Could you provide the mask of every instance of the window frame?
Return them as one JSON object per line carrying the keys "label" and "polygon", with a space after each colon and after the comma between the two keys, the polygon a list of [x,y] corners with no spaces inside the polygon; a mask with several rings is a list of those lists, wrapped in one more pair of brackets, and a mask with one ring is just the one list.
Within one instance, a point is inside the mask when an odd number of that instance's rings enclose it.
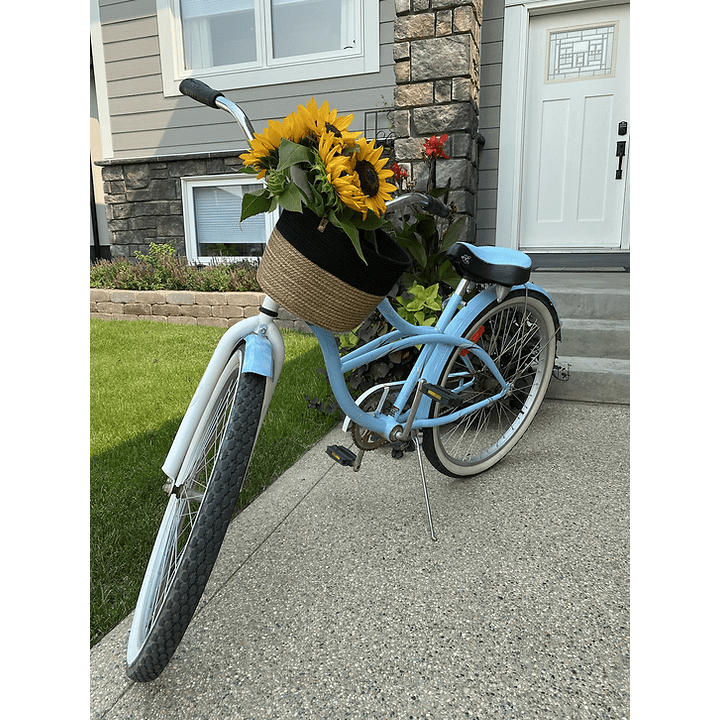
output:
{"label": "window frame", "polygon": [[[235,174],[227,175],[209,175],[180,177],[181,184],[186,256],[189,263],[210,264],[224,264],[242,261],[255,261],[259,262],[262,256],[205,256],[199,254],[199,245],[196,230],[196,220],[194,196],[194,188],[199,187],[254,186],[258,189],[264,183],[249,175]],[[281,213],[277,207],[273,212],[265,213],[265,245]],[[238,214],[238,224],[240,219]]]}
{"label": "window frame", "polygon": [[[218,90],[227,90],[341,77],[349,75],[376,73],[380,71],[380,33],[379,0],[357,0],[356,19],[359,29],[359,47],[352,52],[324,53],[273,59],[264,67],[259,62],[186,70],[184,66],[184,52],[179,0],[156,0],[161,71],[164,97],[179,96],[179,84],[184,78],[193,77],[202,80]],[[265,27],[267,22],[264,16],[261,25]],[[269,16],[269,9],[262,14]],[[272,32],[268,26],[266,33]]]}

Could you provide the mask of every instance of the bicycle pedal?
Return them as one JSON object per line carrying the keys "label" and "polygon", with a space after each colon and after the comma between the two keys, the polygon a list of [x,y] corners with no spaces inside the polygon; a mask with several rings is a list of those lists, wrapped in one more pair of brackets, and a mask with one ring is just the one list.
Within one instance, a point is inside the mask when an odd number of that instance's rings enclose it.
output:
{"label": "bicycle pedal", "polygon": [[352,466],[355,464],[357,457],[355,453],[346,447],[337,445],[332,445],[327,447],[326,452],[330,457],[342,466]]}
{"label": "bicycle pedal", "polygon": [[462,403],[462,399],[457,395],[437,385],[425,383],[422,388],[422,392],[429,397],[443,406],[458,406]]}

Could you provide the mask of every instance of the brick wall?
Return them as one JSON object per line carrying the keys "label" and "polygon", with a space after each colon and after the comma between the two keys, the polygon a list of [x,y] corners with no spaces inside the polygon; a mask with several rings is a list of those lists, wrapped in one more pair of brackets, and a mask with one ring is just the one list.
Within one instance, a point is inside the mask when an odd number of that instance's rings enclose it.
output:
{"label": "brick wall", "polygon": [[428,167],[423,161],[422,146],[426,138],[447,133],[449,137],[444,149],[450,159],[438,159],[436,169],[436,186],[452,188],[450,198],[461,213],[469,216],[465,237],[473,241],[475,233],[472,217],[474,213],[477,178],[478,153],[483,141],[478,132],[478,105],[482,0],[395,0],[396,12],[394,53],[396,77],[394,104],[395,153],[397,161],[408,169],[418,189],[427,189]]}
{"label": "brick wall", "polygon": [[[244,318],[256,315],[265,294],[253,292],[202,292],[161,290],[157,291],[139,291],[100,289],[90,289],[90,318],[122,320],[144,320],[182,324],[196,324],[227,328]],[[309,333],[306,323],[281,308],[277,323],[279,327]]]}
{"label": "brick wall", "polygon": [[155,158],[128,161],[118,160],[101,161],[96,164],[101,165],[112,257],[133,257],[136,250],[146,254],[151,242],[168,244],[174,247],[179,256],[186,256],[182,202],[181,177],[232,174],[241,164],[237,152],[227,153]]}

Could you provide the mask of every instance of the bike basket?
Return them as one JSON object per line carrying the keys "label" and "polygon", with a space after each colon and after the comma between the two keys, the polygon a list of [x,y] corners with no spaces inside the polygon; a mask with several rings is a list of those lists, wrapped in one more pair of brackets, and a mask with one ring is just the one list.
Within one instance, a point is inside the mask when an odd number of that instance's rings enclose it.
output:
{"label": "bike basket", "polygon": [[287,310],[310,323],[331,331],[345,332],[354,328],[381,302],[411,263],[411,257],[383,230],[374,230],[377,252],[370,241],[363,240],[361,245],[368,265],[358,256],[348,236],[329,222],[323,228],[319,217],[305,208],[302,213],[283,211],[267,243],[257,274],[257,279],[263,291]]}

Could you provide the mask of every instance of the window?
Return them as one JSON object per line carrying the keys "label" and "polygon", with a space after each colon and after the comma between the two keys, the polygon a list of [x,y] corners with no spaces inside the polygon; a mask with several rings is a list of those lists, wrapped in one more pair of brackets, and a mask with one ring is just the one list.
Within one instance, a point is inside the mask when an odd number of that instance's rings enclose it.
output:
{"label": "window", "polygon": [[185,77],[196,77],[221,90],[300,81],[379,71],[379,0],[157,0],[163,82],[165,95],[177,95],[179,82]]}
{"label": "window", "polygon": [[262,256],[267,239],[279,216],[278,212],[253,216],[240,223],[243,193],[262,187],[253,177],[223,176],[182,178],[182,191],[187,261],[204,263],[258,258]]}

